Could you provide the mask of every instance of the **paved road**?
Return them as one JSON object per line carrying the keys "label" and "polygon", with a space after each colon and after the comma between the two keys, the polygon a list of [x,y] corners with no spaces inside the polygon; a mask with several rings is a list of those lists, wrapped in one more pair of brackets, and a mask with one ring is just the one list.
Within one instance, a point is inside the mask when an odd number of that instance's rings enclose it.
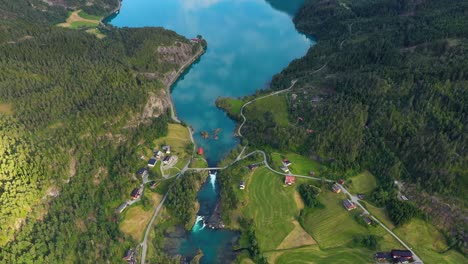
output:
{"label": "paved road", "polygon": [[142,248],[141,263],[144,264],[145,262],[146,255],[147,251],[147,240],[150,232],[155,220],[165,201],[167,197],[168,193],[166,193],[161,201],[152,217],[150,222],[146,230],[144,238],[141,244],[140,244]]}
{"label": "paved road", "polygon": [[366,208],[361,205],[360,200],[357,196],[353,195],[343,186],[339,184],[338,184],[344,193],[348,195],[350,197],[351,201],[357,205],[363,210],[365,214],[370,215],[370,216],[373,220],[379,224],[389,233],[408,250],[412,251],[413,257],[415,261],[414,263],[424,263],[407,244],[403,241],[394,233],[381,222],[373,216],[370,213]]}
{"label": "paved road", "polygon": [[[203,168],[188,168],[190,161],[187,164],[179,173],[171,177],[180,177],[188,170],[194,170],[198,171],[205,170],[223,170],[236,163],[237,162],[257,153],[261,153],[263,156],[263,162],[268,169],[273,172],[282,175],[290,175],[301,178],[305,178],[320,181],[324,180],[326,182],[334,182],[333,180],[309,176],[289,173],[285,173],[274,170],[268,163],[266,153],[261,150],[256,150],[242,157],[243,154],[247,146],[244,146],[244,148],[234,161],[228,165],[223,167]],[[343,186],[339,185],[343,192],[349,196],[352,202],[359,206],[363,210],[365,214],[370,215],[371,218],[379,224],[398,241],[408,250],[412,252],[416,264],[423,264],[423,262],[406,243],[399,238],[399,237],[373,216],[372,216],[366,208],[362,206],[357,196],[353,195]],[[146,230],[144,239],[141,244],[142,248],[142,254],[141,263],[144,264],[147,250],[147,238],[155,219],[157,216],[167,196],[167,192],[157,208]],[[275,95],[286,92],[293,88],[297,80],[293,80],[289,88],[266,95],[250,101],[244,104],[241,109],[241,114],[243,121],[238,130],[239,137],[242,137],[241,131],[242,127],[246,121],[246,118],[243,113],[244,108],[257,100],[266,98]],[[189,127],[189,132],[192,142],[195,144],[190,128]],[[192,157],[193,158],[195,151],[195,145],[194,146]],[[327,65],[324,65],[320,70]]]}

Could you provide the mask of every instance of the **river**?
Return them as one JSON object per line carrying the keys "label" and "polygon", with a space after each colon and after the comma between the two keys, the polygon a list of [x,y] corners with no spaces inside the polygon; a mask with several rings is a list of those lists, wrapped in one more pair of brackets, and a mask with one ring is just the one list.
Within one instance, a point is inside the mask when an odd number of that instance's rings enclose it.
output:
{"label": "river", "polygon": [[[296,30],[291,18],[305,0],[124,0],[119,13],[109,22],[114,26],[127,27],[159,26],[173,30],[189,39],[201,35],[208,41],[208,50],[173,86],[171,92],[178,117],[194,128],[196,145],[203,147],[210,166],[215,165],[238,144],[238,139],[234,137],[235,123],[222,111],[216,108],[215,101],[217,97],[236,97],[252,94],[257,90],[267,88],[272,76],[282,70],[294,59],[303,56],[314,42]],[[198,221],[190,233],[180,246],[179,253],[186,256],[193,256],[199,248],[205,253],[200,263],[222,263],[231,257],[232,245],[237,233],[226,230],[212,230],[203,226],[203,222]],[[207,217],[212,214],[219,196],[215,177],[210,177],[199,192],[198,199],[201,205],[198,215]],[[199,132],[207,131],[211,134],[216,129],[221,129],[218,140],[210,139],[202,139]]]}

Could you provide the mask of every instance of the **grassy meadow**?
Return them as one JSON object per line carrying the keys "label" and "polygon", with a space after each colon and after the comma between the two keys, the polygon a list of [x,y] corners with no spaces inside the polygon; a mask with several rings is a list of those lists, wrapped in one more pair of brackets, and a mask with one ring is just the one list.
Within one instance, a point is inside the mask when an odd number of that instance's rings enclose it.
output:
{"label": "grassy meadow", "polygon": [[148,199],[150,203],[149,209],[147,211],[140,202],[127,208],[123,215],[123,219],[119,225],[121,231],[127,235],[132,237],[136,241],[141,241],[145,230],[157,206],[161,202],[162,196],[156,193],[145,190],[144,194]]}
{"label": "grassy meadow", "polygon": [[466,258],[458,252],[454,250],[449,250],[446,240],[443,234],[432,225],[420,219],[412,219],[410,222],[400,227],[395,228],[393,231],[400,237],[411,245],[416,254],[423,259],[424,262],[428,264],[451,263],[466,263]]}
{"label": "grassy meadow", "polygon": [[368,195],[366,196],[370,196],[372,192],[376,189],[377,185],[376,179],[375,178],[370,172],[366,171],[363,172],[347,180],[346,183],[348,187],[348,191],[353,194],[355,194],[362,193]]}
{"label": "grassy meadow", "polygon": [[244,114],[248,120],[260,120],[264,119],[265,113],[270,112],[272,115],[274,120],[278,125],[283,126],[289,126],[289,117],[287,107],[287,103],[286,98],[282,95],[277,95],[269,97],[262,99],[256,101],[244,108]]}

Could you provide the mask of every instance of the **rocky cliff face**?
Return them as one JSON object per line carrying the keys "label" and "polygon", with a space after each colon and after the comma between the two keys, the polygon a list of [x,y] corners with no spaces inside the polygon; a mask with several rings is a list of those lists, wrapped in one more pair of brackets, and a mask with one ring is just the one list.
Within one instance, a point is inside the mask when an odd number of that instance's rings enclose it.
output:
{"label": "rocky cliff face", "polygon": [[131,125],[135,125],[151,118],[158,117],[162,114],[166,113],[171,106],[172,102],[170,96],[170,87],[174,81],[178,78],[181,73],[180,69],[190,62],[193,57],[193,45],[177,41],[172,45],[168,46],[158,47],[156,51],[156,57],[160,62],[175,65],[175,68],[163,74],[148,72],[142,73],[147,79],[157,79],[163,84],[165,88],[149,94],[147,102],[142,112],[128,123]]}
{"label": "rocky cliff face", "polygon": [[[192,58],[193,54],[193,46],[187,43],[183,43],[176,41],[174,45],[162,47],[158,47],[157,52],[159,60],[164,63],[173,64],[177,65],[178,69],[188,62]],[[178,77],[177,70],[171,70],[163,75],[161,79],[162,83],[167,87],[171,85],[174,80]]]}

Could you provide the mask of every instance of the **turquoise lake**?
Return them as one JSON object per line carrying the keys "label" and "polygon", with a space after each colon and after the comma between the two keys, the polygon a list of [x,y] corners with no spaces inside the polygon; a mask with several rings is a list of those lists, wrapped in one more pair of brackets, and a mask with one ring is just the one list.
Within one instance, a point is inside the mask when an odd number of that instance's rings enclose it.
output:
{"label": "turquoise lake", "polygon": [[[123,0],[120,12],[110,22],[113,26],[126,27],[160,26],[172,30],[190,39],[200,35],[209,42],[207,52],[172,86],[172,95],[178,118],[194,128],[196,144],[203,147],[210,165],[215,165],[238,144],[238,139],[234,137],[235,123],[222,111],[215,107],[215,100],[219,97],[237,97],[252,94],[257,90],[267,88],[272,77],[288,65],[293,59],[302,57],[315,42],[296,30],[291,18],[305,0]],[[225,230],[210,230],[201,221],[196,223],[192,231],[181,244],[179,254],[190,257],[194,256],[199,248],[205,253],[200,263],[226,263],[232,256],[232,243],[237,233]],[[207,181],[199,192],[198,199],[201,205],[199,216],[209,216],[213,211],[219,195],[214,177]],[[201,138],[200,131],[207,131],[211,133],[220,127],[219,140]]]}

